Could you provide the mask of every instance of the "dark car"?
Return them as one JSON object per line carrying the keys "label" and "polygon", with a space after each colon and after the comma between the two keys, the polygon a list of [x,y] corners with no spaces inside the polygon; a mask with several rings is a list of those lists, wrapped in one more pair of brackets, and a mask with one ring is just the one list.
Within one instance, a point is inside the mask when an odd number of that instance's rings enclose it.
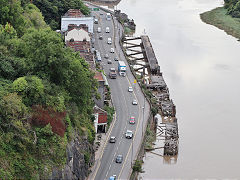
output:
{"label": "dark car", "polygon": [[111,136],[109,140],[110,143],[115,143],[116,141],[116,137],[112,136]]}
{"label": "dark car", "polygon": [[116,159],[116,163],[122,163],[123,159],[123,156],[121,155],[117,155]]}
{"label": "dark car", "polygon": [[112,64],[112,61],[110,59],[106,62],[109,64]]}
{"label": "dark car", "polygon": [[102,40],[103,38],[103,36],[99,36],[99,39]]}

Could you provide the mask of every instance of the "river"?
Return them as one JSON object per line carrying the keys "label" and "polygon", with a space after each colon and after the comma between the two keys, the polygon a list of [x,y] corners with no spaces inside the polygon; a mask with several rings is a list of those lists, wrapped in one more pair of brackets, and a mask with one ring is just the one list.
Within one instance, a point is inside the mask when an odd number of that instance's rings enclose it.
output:
{"label": "river", "polygon": [[134,19],[137,26],[136,35],[141,35],[145,32],[149,36],[153,46],[166,82],[170,90],[171,97],[176,105],[180,139],[179,140],[179,154],[176,164],[168,164],[164,163],[163,158],[151,153],[147,153],[144,161],[143,168],[145,172],[140,174],[140,178],[145,179],[199,179],[214,178],[221,179],[225,178],[229,179],[233,178],[240,179],[240,139],[240,120],[239,116],[240,108],[240,44],[236,39],[213,26],[207,25],[200,20],[199,14],[201,13],[223,5],[223,1],[213,0],[122,0],[116,8],[120,9]]}

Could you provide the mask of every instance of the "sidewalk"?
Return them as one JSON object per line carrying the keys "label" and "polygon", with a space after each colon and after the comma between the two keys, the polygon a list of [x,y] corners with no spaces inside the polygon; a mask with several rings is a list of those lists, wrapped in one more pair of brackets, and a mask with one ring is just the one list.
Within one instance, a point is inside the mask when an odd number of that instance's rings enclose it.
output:
{"label": "sidewalk", "polygon": [[[92,166],[90,170],[91,170],[91,172],[87,178],[85,179],[88,180],[92,180],[94,179],[96,174],[95,174],[99,167],[101,162],[101,160],[104,150],[105,147],[108,142],[111,132],[116,120],[116,114],[115,112],[113,119],[113,120],[107,132],[108,133],[100,133],[96,134],[94,144],[96,144],[96,142],[100,142],[100,146],[99,146],[97,151],[96,149],[95,156],[95,162],[93,166]],[[99,140],[98,141],[98,136],[101,135],[101,139]]]}

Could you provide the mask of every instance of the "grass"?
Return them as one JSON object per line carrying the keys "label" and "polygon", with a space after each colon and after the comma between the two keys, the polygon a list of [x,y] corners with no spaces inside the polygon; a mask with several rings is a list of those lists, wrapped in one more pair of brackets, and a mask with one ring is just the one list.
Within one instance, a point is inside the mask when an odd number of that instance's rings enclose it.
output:
{"label": "grass", "polygon": [[228,34],[240,39],[240,18],[233,18],[232,16],[228,15],[227,14],[227,9],[223,8],[224,7],[220,7],[210,11],[200,14],[200,16],[203,22],[213,25],[223,30]]}

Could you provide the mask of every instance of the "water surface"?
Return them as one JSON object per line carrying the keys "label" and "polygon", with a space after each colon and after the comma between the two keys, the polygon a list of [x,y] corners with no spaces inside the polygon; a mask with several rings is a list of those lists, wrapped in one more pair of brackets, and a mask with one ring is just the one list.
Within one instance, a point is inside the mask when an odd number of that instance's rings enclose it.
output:
{"label": "water surface", "polygon": [[200,19],[199,14],[206,11],[222,5],[224,1],[214,0],[122,0],[117,7],[134,19],[137,25],[136,34],[141,35],[145,32],[149,36],[153,46],[166,82],[170,90],[171,97],[174,101],[177,107],[177,115],[180,135],[179,154],[176,164],[172,165],[164,163],[163,158],[150,153],[146,154],[143,167],[145,173],[141,174],[142,179],[158,179],[181,178],[179,179],[233,178],[240,179],[240,157],[239,153],[240,145],[240,120],[239,116],[240,108],[240,43],[234,38],[228,35],[223,31],[204,23]]}

